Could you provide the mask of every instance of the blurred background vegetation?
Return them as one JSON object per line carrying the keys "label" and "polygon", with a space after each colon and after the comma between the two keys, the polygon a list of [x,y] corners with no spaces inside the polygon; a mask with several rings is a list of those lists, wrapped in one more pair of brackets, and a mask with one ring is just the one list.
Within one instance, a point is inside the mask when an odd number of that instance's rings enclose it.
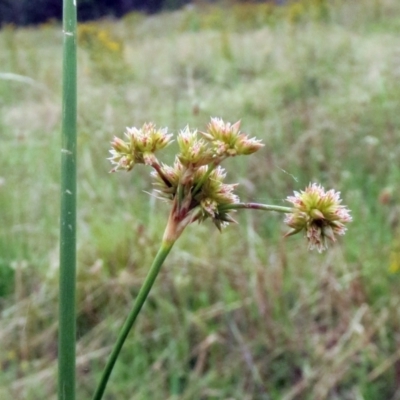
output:
{"label": "blurred background vegetation", "polygon": [[[400,3],[396,0],[343,1],[303,0],[277,6],[271,3],[203,4],[151,15],[131,11],[118,20],[105,19],[79,25],[78,320],[78,399],[90,399],[112,344],[156,252],[169,207],[146,193],[152,189],[147,169],[139,167],[131,173],[109,175],[108,151],[113,135],[121,135],[126,127],[152,121],[175,132],[187,125],[202,130],[212,115],[233,122],[241,118],[243,131],[262,139],[267,146],[251,158],[227,160],[228,181],[241,183],[237,190],[242,200],[281,204],[286,196],[314,181],[339,190],[354,219],[345,237],[325,254],[308,253],[303,237],[282,238],[285,229],[280,215],[237,213],[238,225],[231,225],[221,234],[210,224],[190,226],[174,248],[159,277],[135,329],[124,348],[109,385],[106,399],[210,399],[266,399],[355,400],[400,399],[400,234],[399,230],[400,88]],[[58,21],[48,21],[34,27],[19,28],[6,23],[0,32],[0,311],[0,398],[20,400],[55,399],[57,312],[61,60],[62,32]],[[164,162],[172,161],[175,145],[166,152]]]}
{"label": "blurred background vegetation", "polygon": [[[135,11],[150,13],[155,13],[164,10],[172,10],[177,9],[188,3],[188,0],[80,0],[77,3],[78,15],[79,21],[95,20],[102,17],[120,17],[130,12]],[[11,23],[19,25],[29,25],[41,23],[52,20],[61,20],[62,12],[62,1],[56,0],[38,0],[34,2],[27,0],[0,0],[0,24]]]}

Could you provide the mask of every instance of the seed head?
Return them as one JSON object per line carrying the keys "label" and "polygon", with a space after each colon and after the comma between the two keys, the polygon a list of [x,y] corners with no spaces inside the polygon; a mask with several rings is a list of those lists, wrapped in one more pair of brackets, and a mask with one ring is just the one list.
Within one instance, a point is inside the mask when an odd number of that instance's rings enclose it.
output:
{"label": "seed head", "polygon": [[285,222],[291,229],[285,236],[289,236],[299,232],[304,229],[308,240],[310,249],[316,248],[320,252],[326,249],[328,240],[336,241],[335,235],[344,235],[346,230],[345,224],[352,221],[349,210],[345,206],[341,205],[340,193],[333,190],[325,191],[323,187],[314,183],[309,185],[304,191],[298,192],[294,192],[294,196],[288,196],[287,201],[292,203],[294,207],[293,212],[286,215]]}
{"label": "seed head", "polygon": [[197,131],[190,131],[188,126],[180,132],[177,138],[177,140],[180,150],[178,157],[182,164],[187,167],[195,169],[201,166],[208,164],[212,160],[213,156],[212,152],[207,143],[203,140],[198,138]]}
{"label": "seed head", "polygon": [[[154,185],[156,189],[157,194],[161,197],[168,200],[172,200],[176,194],[177,188],[182,179],[184,172],[184,168],[178,158],[176,158],[173,167],[163,163],[161,166],[161,174],[157,171],[152,171],[151,174],[154,180]],[[165,179],[161,178],[165,176]]]}
{"label": "seed head", "polygon": [[108,159],[116,166],[112,170],[112,172],[121,169],[129,171],[133,168],[135,164],[141,164],[152,165],[156,160],[154,153],[159,150],[167,146],[171,141],[171,134],[167,134],[167,128],[157,129],[153,123],[145,123],[142,128],[138,129],[134,127],[130,128],[127,128],[125,133],[126,141],[125,141],[115,136],[111,144],[112,148],[110,152],[112,156]]}
{"label": "seed head", "polygon": [[[209,175],[207,179],[202,186],[200,191],[194,197],[194,201],[200,206],[201,214],[200,221],[210,218],[219,230],[230,222],[236,222],[229,214],[227,211],[222,211],[224,205],[235,203],[239,203],[239,197],[233,192],[238,185],[239,184],[227,184],[223,182],[226,176],[225,170],[222,167],[218,166]],[[204,166],[195,173],[195,181],[202,181],[202,175],[207,174],[208,166]]]}
{"label": "seed head", "polygon": [[223,158],[231,156],[252,154],[264,146],[258,139],[250,138],[245,134],[240,132],[240,121],[238,121],[232,125],[229,123],[225,123],[222,119],[216,118],[211,118],[211,122],[207,125],[207,132],[201,132],[206,139],[211,142],[214,153],[216,158]]}

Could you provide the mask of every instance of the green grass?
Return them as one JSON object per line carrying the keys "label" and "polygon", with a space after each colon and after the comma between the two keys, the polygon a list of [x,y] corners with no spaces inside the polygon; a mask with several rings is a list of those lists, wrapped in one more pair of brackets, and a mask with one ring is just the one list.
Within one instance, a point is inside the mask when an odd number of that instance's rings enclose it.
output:
{"label": "green grass", "polygon": [[[122,44],[121,51],[112,51],[105,41],[79,48],[78,175],[78,348],[77,399],[90,399],[119,329],[132,304],[159,245],[169,207],[143,192],[151,190],[148,170],[140,166],[131,173],[109,175],[108,150],[113,135],[121,135],[126,127],[152,121],[175,132],[187,124],[202,129],[212,115],[234,122],[241,118],[243,131],[263,139],[266,147],[250,158],[226,161],[230,182],[241,182],[238,191],[242,200],[281,204],[284,197],[314,181],[339,190],[354,219],[345,237],[325,254],[308,253],[301,236],[282,239],[284,229],[280,215],[244,212],[236,214],[240,225],[230,226],[220,235],[210,223],[190,226],[180,238],[162,270],[135,329],[125,345],[106,392],[105,399],[169,399],[173,400],[212,399],[397,399],[400,395],[397,381],[400,316],[399,274],[389,272],[390,254],[400,241],[398,223],[400,138],[398,29],[400,25],[400,6],[396,0],[336,3],[320,14],[316,1],[302,11],[286,8],[278,9],[263,19],[246,6],[246,24],[241,24],[237,8],[221,12],[214,8],[147,17],[131,15],[120,21],[102,21],[95,25],[108,39]],[[31,400],[56,397],[57,291],[62,28],[49,25],[38,28],[20,29],[5,28],[0,33],[0,232],[0,307],[1,311],[0,398]],[[10,73],[31,78],[30,84],[3,74]],[[389,201],[381,201],[383,191],[391,189]],[[175,148],[173,144],[166,157],[170,162]]]}

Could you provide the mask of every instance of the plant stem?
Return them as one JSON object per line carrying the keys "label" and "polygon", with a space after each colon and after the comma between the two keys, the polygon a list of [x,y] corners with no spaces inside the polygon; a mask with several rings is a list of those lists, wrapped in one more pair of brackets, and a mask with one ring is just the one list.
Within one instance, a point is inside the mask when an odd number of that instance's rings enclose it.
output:
{"label": "plant stem", "polygon": [[295,210],[294,209],[290,207],[279,206],[273,205],[269,205],[258,203],[231,203],[233,204],[229,204],[218,207],[220,211],[234,210],[241,209],[250,209],[257,210],[270,211],[274,211],[282,213],[291,213]]}
{"label": "plant stem", "polygon": [[168,240],[164,239],[156,256],[145,280],[134,303],[133,307],[122,328],[104,370],[99,384],[93,397],[93,400],[101,400],[105,390],[107,383],[119,354],[126,339],[152,287],[164,261],[168,255],[176,240],[177,239]]}
{"label": "plant stem", "polygon": [[75,305],[76,275],[76,143],[77,129],[76,125],[77,105],[77,81],[76,40],[76,0],[63,0],[63,31],[64,35],[63,50],[63,94],[61,166],[60,245],[59,299],[58,375],[58,400],[75,400],[75,358],[76,328]]}
{"label": "plant stem", "polygon": [[151,164],[151,165],[156,171],[165,184],[169,187],[171,187],[172,186],[168,179],[163,172],[161,167],[159,163],[156,161]]}

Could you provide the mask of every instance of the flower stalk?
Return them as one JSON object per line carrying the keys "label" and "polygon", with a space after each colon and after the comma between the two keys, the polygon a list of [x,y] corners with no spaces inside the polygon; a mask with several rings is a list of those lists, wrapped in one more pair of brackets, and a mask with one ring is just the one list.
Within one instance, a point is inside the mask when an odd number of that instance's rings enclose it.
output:
{"label": "flower stalk", "polygon": [[123,326],[115,343],[97,388],[92,399],[95,400],[101,400],[110,376],[124,343],[142,308],[155,281],[165,260],[174,244],[176,239],[174,239],[173,230],[168,224],[166,231],[168,234],[163,240],[156,256],[145,280],[139,292],[132,308]]}
{"label": "flower stalk", "polygon": [[125,134],[126,140],[115,137],[111,143],[112,147],[110,161],[114,166],[111,172],[122,170],[130,171],[136,164],[144,164],[153,168],[152,174],[156,195],[171,204],[171,209],[161,245],[132,309],[118,337],[93,400],[101,399],[113,368],[124,342],[138,315],[163,264],[173,245],[190,223],[210,219],[219,230],[232,222],[236,222],[230,213],[243,209],[279,212],[286,214],[285,223],[292,229],[284,236],[288,236],[304,230],[311,250],[316,247],[319,252],[327,248],[327,240],[335,241],[335,235],[343,235],[346,229],[344,225],[352,220],[346,206],[340,205],[339,193],[332,190],[326,192],[322,187],[315,184],[310,185],[303,191],[287,198],[293,207],[270,205],[252,202],[241,202],[234,191],[238,185],[224,183],[226,172],[220,165],[225,158],[252,154],[264,146],[257,138],[250,138],[240,131],[240,121],[233,124],[225,123],[222,119],[212,118],[205,132],[198,132],[202,135],[199,139],[197,130],[191,131],[187,126],[179,133],[177,140],[179,151],[172,166],[160,163],[154,154],[171,143],[171,137],[166,128],[159,129],[152,123],[146,124],[140,129],[128,127]]}
{"label": "flower stalk", "polygon": [[287,207],[274,205],[270,205],[259,203],[255,203],[251,202],[249,203],[238,203],[230,204],[223,206],[220,207],[220,209],[225,210],[231,210],[248,209],[252,210],[273,211],[283,213],[291,213],[295,211],[295,209],[291,207]]}

